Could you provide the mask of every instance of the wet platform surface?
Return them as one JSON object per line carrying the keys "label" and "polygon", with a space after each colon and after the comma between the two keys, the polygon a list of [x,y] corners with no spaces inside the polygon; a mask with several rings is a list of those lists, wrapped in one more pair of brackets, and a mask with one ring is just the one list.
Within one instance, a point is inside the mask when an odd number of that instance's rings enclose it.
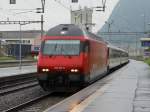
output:
{"label": "wet platform surface", "polygon": [[140,61],[130,60],[130,63],[120,69],[109,75],[101,80],[100,80],[86,88],[70,97],[61,102],[60,103],[53,106],[46,110],[45,112],[150,112],[150,67],[146,64],[145,63]]}
{"label": "wet platform surface", "polygon": [[104,86],[109,86],[102,93],[102,88],[85,100],[84,101],[80,103],[80,107],[79,105],[72,110],[71,112],[150,112],[150,67],[146,64],[142,62],[138,61],[131,60],[129,64],[118,72],[115,73],[119,75],[116,78]]}
{"label": "wet platform surface", "polygon": [[37,72],[37,70],[36,65],[32,65],[34,66],[22,66],[21,69],[18,67],[12,67],[4,68],[0,68],[0,77],[4,77],[8,76],[19,75],[24,74]]}

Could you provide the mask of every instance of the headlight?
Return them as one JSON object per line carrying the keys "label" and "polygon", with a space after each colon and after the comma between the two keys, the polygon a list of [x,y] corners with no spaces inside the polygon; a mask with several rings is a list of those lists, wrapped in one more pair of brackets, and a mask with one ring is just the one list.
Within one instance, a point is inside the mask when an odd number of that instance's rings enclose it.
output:
{"label": "headlight", "polygon": [[73,70],[76,72],[78,72],[78,69]]}
{"label": "headlight", "polygon": [[47,69],[42,69],[43,72],[47,71],[45,70]]}
{"label": "headlight", "polygon": [[49,69],[42,69],[43,72],[49,72]]}
{"label": "headlight", "polygon": [[74,69],[71,69],[71,72],[75,72]]}
{"label": "headlight", "polygon": [[71,69],[71,72],[78,72],[80,70],[76,69]]}
{"label": "headlight", "polygon": [[46,72],[49,72],[49,69],[46,69]]}

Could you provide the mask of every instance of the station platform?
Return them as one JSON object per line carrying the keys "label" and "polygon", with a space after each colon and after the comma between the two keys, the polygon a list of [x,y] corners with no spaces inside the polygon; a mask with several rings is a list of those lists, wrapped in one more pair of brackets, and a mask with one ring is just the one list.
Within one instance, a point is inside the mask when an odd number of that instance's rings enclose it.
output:
{"label": "station platform", "polygon": [[[46,110],[45,112],[150,112],[150,67],[146,64],[145,63],[140,61],[130,60],[129,64],[125,66],[106,77],[106,79],[98,81],[96,85],[91,87],[91,90],[89,87],[84,90],[74,95],[67,99],[66,99],[58,104],[55,105]],[[94,90],[94,92],[89,94],[89,92]],[[86,98],[83,99],[87,93],[88,94]],[[81,94],[83,93],[84,95]]]}
{"label": "station platform", "polygon": [[33,73],[37,72],[37,70],[36,65],[32,65],[34,66],[22,66],[21,69],[18,67],[12,67],[4,68],[0,68],[0,77],[6,77],[16,75],[26,74],[29,73]]}
{"label": "station platform", "polygon": [[113,80],[105,85],[104,87],[100,89],[95,93],[89,97],[72,110],[71,112],[150,112],[150,67],[146,64],[142,62],[131,60],[129,64],[123,69],[120,70],[122,71],[117,72],[118,76]]}

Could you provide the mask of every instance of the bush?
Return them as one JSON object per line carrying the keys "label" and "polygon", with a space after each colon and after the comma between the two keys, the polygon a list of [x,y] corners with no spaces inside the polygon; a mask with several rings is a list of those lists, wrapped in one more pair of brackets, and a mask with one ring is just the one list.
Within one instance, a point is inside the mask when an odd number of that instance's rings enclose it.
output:
{"label": "bush", "polygon": [[143,61],[149,65],[150,65],[150,58],[148,58]]}

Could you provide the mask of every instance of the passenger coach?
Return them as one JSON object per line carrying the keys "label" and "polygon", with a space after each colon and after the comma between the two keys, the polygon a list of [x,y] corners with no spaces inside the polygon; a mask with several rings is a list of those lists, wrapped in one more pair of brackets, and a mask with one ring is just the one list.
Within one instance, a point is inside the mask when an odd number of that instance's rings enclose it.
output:
{"label": "passenger coach", "polygon": [[125,50],[119,48],[109,44],[108,46],[109,52],[108,50],[109,54],[109,58],[108,56],[109,64],[109,69],[111,69],[119,66],[124,64],[128,63],[129,59],[128,54]]}

